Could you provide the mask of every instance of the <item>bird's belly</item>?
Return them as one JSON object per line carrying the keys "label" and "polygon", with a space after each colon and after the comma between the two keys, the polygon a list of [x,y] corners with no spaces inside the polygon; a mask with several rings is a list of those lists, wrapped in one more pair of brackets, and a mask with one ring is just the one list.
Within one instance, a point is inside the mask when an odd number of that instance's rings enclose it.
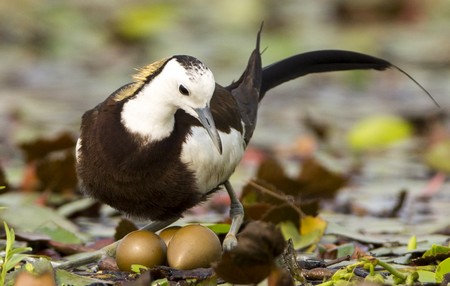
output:
{"label": "bird's belly", "polygon": [[244,153],[245,147],[243,136],[239,131],[232,129],[230,133],[219,132],[222,143],[223,151],[221,155],[203,127],[192,127],[191,131],[192,133],[187,139],[183,145],[182,154],[181,159],[196,176],[198,188],[201,193],[206,193],[212,190],[229,178],[240,161]]}

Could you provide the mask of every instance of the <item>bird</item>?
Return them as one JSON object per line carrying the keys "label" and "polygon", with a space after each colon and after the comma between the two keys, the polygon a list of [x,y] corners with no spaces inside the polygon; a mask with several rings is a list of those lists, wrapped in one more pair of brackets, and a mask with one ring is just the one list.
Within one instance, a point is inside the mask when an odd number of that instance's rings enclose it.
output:
{"label": "bird", "polygon": [[181,217],[185,211],[208,199],[210,195],[225,187],[231,199],[230,209],[231,226],[223,242],[223,250],[230,250],[238,243],[236,237],[244,217],[244,210],[229,180],[250,142],[256,127],[259,106],[267,91],[290,80],[309,74],[334,71],[371,69],[381,71],[391,68],[395,68],[410,78],[437,104],[432,95],[405,71],[383,59],[357,52],[341,50],[323,50],[301,53],[279,61],[262,68],[260,44],[262,24],[256,38],[256,45],[249,58],[245,70],[237,80],[226,86],[216,83],[213,72],[202,62],[194,57],[186,55],[176,55],[157,61],[138,70],[131,83],[125,84],[92,109],[84,113],[76,148],[76,168],[81,188],[86,194],[128,215],[152,221],[144,229],[153,230],[167,226]]}

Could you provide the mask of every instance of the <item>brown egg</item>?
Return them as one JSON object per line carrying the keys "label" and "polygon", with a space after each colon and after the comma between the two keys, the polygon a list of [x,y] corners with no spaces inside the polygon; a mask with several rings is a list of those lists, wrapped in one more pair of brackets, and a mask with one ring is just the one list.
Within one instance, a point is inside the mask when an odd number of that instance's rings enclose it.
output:
{"label": "brown egg", "polygon": [[159,233],[159,235],[164,241],[166,245],[167,246],[168,246],[171,240],[174,235],[181,227],[179,226],[173,226],[166,228]]}
{"label": "brown egg", "polygon": [[220,259],[222,251],[221,244],[216,234],[208,228],[200,225],[188,225],[178,230],[172,238],[168,247],[167,256],[169,266],[177,269],[181,269],[185,270],[190,269],[206,267],[210,267],[210,264]]}
{"label": "brown egg", "polygon": [[131,265],[136,264],[145,266],[150,268],[155,266],[164,264],[167,250],[166,245],[160,237],[152,232],[144,230],[137,230],[139,231],[134,231],[125,236],[118,245],[116,251],[116,261],[120,270],[125,271],[131,271]]}

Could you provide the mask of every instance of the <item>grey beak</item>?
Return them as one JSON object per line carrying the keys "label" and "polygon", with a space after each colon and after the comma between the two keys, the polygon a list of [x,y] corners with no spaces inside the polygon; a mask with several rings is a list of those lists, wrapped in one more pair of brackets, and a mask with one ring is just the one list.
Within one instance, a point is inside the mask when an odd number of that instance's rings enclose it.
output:
{"label": "grey beak", "polygon": [[204,108],[200,108],[194,109],[198,116],[198,119],[201,123],[208,133],[210,137],[220,154],[222,154],[222,145],[220,137],[215,125],[211,112],[208,106]]}

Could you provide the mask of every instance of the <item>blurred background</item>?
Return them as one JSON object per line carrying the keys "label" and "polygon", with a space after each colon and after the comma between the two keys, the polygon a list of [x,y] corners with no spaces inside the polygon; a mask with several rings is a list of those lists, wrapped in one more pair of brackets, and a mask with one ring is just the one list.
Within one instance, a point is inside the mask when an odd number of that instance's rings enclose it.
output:
{"label": "blurred background", "polygon": [[[346,49],[366,53],[386,59],[407,71],[431,93],[443,107],[439,111],[430,99],[412,82],[398,71],[392,70],[381,73],[373,71],[313,75],[295,80],[270,92],[262,105],[258,127],[252,142],[254,146],[274,149],[283,154],[291,152],[308,152],[321,146],[317,141],[317,133],[324,128],[330,130],[327,142],[339,141],[333,151],[349,148],[347,137],[355,122],[369,115],[392,114],[405,118],[435,118],[437,113],[446,113],[449,107],[450,43],[450,1],[397,0],[283,1],[272,0],[184,1],[51,1],[16,0],[0,2],[0,162],[11,181],[16,182],[22,177],[23,154],[17,147],[18,143],[30,141],[40,137],[51,137],[65,130],[77,136],[82,113],[103,100],[117,88],[130,81],[134,69],[174,54],[187,54],[199,58],[211,68],[220,84],[226,85],[239,77],[255,44],[256,34],[262,21],[264,25],[262,36],[263,65],[303,52],[322,49]],[[439,122],[446,129],[446,119]]]}
{"label": "blurred background", "polygon": [[[256,131],[244,157],[231,180],[246,209],[247,218],[286,221],[293,201],[308,215],[320,214],[326,221],[340,226],[344,237],[354,230],[370,239],[378,237],[402,246],[409,242],[412,234],[417,235],[417,241],[448,245],[450,208],[450,127],[448,113],[450,106],[450,0],[396,0],[218,0],[214,1],[136,0],[89,1],[85,0],[16,0],[0,2],[0,218],[16,229],[49,236],[49,242],[33,250],[57,260],[73,252],[72,245],[95,240],[97,249],[112,240],[120,218],[117,212],[84,197],[78,187],[75,171],[74,149],[82,114],[102,101],[118,88],[130,81],[135,69],[174,54],[185,54],[197,57],[212,70],[218,83],[226,85],[239,78],[255,45],[257,32],[264,20],[261,45],[263,66],[299,53],[324,49],[345,49],[373,55],[389,61],[407,72],[433,95],[442,108],[437,107],[422,89],[398,70],[376,71],[354,71],[309,75],[292,81],[268,92],[261,105]],[[227,222],[230,200],[225,192],[217,192],[208,202],[187,212],[182,222]],[[286,195],[282,201],[272,198],[268,186]],[[289,222],[300,223],[298,208]],[[255,181],[268,188],[263,192],[255,186]],[[431,234],[445,234],[433,242]],[[60,247],[49,243],[54,240],[65,244]]]}

